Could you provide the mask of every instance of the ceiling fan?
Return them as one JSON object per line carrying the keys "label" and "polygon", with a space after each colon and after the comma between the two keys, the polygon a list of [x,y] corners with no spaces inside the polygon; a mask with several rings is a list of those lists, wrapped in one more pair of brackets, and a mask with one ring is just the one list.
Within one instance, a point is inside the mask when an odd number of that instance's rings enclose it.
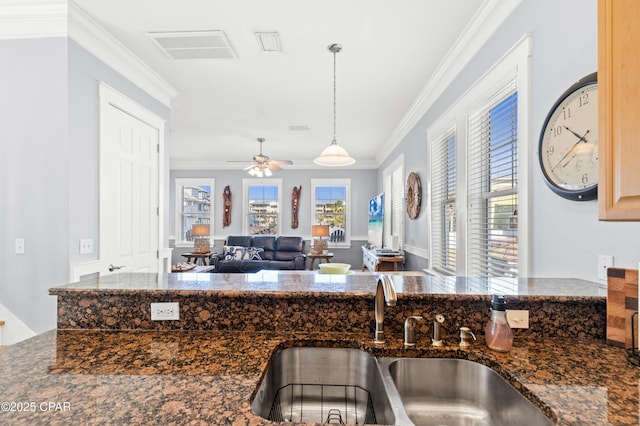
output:
{"label": "ceiling fan", "polygon": [[[294,163],[290,160],[273,160],[262,153],[262,145],[266,139],[262,138],[257,139],[260,144],[260,153],[253,156],[251,162],[253,163],[242,170],[247,170],[250,175],[258,177],[267,177],[272,175],[272,170],[279,171],[283,169],[278,165],[291,165]],[[248,162],[246,161],[230,160],[227,162]]]}

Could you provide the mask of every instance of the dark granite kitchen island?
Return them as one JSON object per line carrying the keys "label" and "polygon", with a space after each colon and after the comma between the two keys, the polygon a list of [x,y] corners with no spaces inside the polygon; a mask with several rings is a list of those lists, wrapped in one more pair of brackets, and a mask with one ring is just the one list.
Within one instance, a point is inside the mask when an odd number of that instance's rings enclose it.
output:
{"label": "dark granite kitchen island", "polygon": [[[425,277],[394,277],[399,294],[396,308],[387,308],[387,343],[373,345],[372,318],[375,276],[363,274],[316,279],[319,273],[277,274],[278,278],[242,275],[214,278],[215,274],[181,275],[125,274],[78,283],[50,290],[57,297],[63,326],[0,351],[2,400],[13,404],[0,414],[0,424],[211,424],[250,425],[273,424],[251,413],[251,399],[273,354],[279,349],[294,346],[328,346],[360,348],[376,356],[458,357],[478,361],[495,369],[561,425],[638,424],[640,371],[626,360],[625,350],[604,344],[605,298],[598,284],[565,280],[526,280],[527,288],[510,293],[510,304],[531,310],[531,329],[517,333],[515,345],[507,355],[489,351],[480,338],[468,351],[457,348],[457,326],[466,325],[477,331],[484,325],[490,294],[476,294],[475,279],[453,279],[445,285]],[[446,331],[445,348],[432,348],[429,343],[430,326],[420,330],[416,349],[403,349],[400,324],[408,314],[430,315],[436,312],[444,314],[450,323]],[[137,311],[138,317],[125,313],[132,305],[121,305],[127,297],[137,301],[180,300],[181,320],[160,327],[146,318],[148,308]],[[563,296],[549,294],[554,286],[566,287]],[[91,318],[72,327],[84,315]],[[346,309],[350,311],[323,311],[327,309]]]}

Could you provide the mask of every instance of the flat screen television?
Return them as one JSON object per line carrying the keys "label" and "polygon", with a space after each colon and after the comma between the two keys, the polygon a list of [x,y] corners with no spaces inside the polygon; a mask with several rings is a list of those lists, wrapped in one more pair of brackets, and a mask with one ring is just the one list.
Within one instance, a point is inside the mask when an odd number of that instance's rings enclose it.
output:
{"label": "flat screen television", "polygon": [[368,243],[377,248],[382,248],[383,242],[383,221],[384,199],[384,193],[382,193],[370,199],[369,203],[368,218]]}

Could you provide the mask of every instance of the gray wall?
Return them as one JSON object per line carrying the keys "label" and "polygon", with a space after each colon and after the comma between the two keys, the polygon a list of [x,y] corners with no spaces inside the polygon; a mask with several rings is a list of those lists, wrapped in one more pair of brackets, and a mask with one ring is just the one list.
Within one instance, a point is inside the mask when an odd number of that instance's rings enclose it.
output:
{"label": "gray wall", "polygon": [[[526,33],[533,35],[533,54],[530,61],[529,154],[530,252],[529,275],[537,277],[573,277],[597,281],[596,263],[598,254],[614,255],[614,265],[637,269],[640,258],[640,223],[610,223],[598,221],[598,201],[576,202],[565,200],[553,194],[544,182],[538,163],[538,136],[547,113],[555,101],[572,83],[597,69],[597,0],[539,0],[523,2],[467,66],[384,163],[380,170],[384,169],[398,154],[405,153],[407,174],[415,170],[424,180],[428,174],[426,136],[426,129]],[[422,213],[416,221],[407,220],[405,233],[408,244],[424,249],[428,247],[427,234],[428,216]]]}
{"label": "gray wall", "polygon": [[[99,83],[102,81],[168,122],[165,130],[166,150],[165,191],[165,204],[169,193],[168,149],[169,145],[169,124],[170,112],[168,108],[157,101],[73,41],[69,39],[69,104],[70,180],[69,184],[70,202],[70,221],[72,225],[70,231],[70,259],[73,264],[98,259],[99,235],[99,222],[98,218],[99,202],[99,100],[98,91]],[[79,239],[94,239],[94,252],[90,254],[79,254]],[[170,214],[165,219],[165,236],[168,236]]]}
{"label": "gray wall", "polygon": [[[333,262],[343,262],[352,264],[354,268],[360,268],[362,264],[362,256],[361,245],[365,243],[367,238],[368,206],[369,199],[379,193],[376,170],[321,169],[319,170],[284,170],[273,175],[273,178],[282,179],[282,202],[283,206],[281,235],[296,235],[309,239],[311,234],[311,179],[322,178],[351,178],[351,209],[352,243],[350,249],[330,249],[334,254]],[[242,224],[242,179],[252,177],[240,170],[201,170],[183,171],[173,170],[171,174],[171,183],[170,206],[171,212],[175,212],[175,178],[215,178],[215,187],[213,196],[214,206],[214,233],[216,240],[214,250],[221,251],[226,237],[230,235],[243,235]],[[226,185],[230,185],[233,201],[231,226],[222,228],[222,193]],[[299,225],[297,229],[291,229],[291,196],[293,187],[302,185],[300,198]],[[181,253],[188,252],[190,248],[177,247],[173,252],[172,265],[183,260]],[[171,225],[171,235],[175,235],[175,220]]]}
{"label": "gray wall", "polygon": [[[168,121],[170,111],[68,38],[0,40],[0,85],[1,149],[0,162],[2,206],[0,210],[0,302],[37,333],[56,327],[56,298],[48,295],[48,288],[69,283],[69,264],[98,259],[98,80],[102,80]],[[79,255],[80,238],[93,238],[94,254]],[[26,238],[26,255],[14,255],[15,238]],[[168,183],[168,167],[164,172]]]}
{"label": "gray wall", "polygon": [[[47,295],[48,287],[67,282],[69,266],[69,154],[67,100],[67,43],[65,38],[0,41],[0,121],[0,162],[2,207],[0,211],[0,301],[34,331],[39,332],[55,327],[55,298]],[[26,250],[24,255],[14,254],[14,242],[16,238],[25,238]]]}

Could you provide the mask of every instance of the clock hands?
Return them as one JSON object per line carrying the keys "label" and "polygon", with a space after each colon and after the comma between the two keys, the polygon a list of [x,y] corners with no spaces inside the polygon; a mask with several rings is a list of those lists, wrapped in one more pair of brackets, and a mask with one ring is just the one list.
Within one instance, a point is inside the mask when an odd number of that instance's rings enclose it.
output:
{"label": "clock hands", "polygon": [[[581,136],[566,126],[562,126],[574,135],[579,139],[576,143],[569,148],[557,163],[550,171],[554,171],[566,158],[569,155],[573,152],[580,143],[585,142],[583,143],[587,143],[589,142],[585,139],[586,135],[591,131],[587,130],[583,136]],[[568,164],[568,162],[564,165]]]}
{"label": "clock hands", "polygon": [[582,142],[588,143],[588,142],[585,138],[585,137],[590,131],[591,130],[587,130],[583,136],[581,136],[577,133],[566,126],[563,126],[563,127],[574,135],[580,140],[578,141],[584,141]]}

